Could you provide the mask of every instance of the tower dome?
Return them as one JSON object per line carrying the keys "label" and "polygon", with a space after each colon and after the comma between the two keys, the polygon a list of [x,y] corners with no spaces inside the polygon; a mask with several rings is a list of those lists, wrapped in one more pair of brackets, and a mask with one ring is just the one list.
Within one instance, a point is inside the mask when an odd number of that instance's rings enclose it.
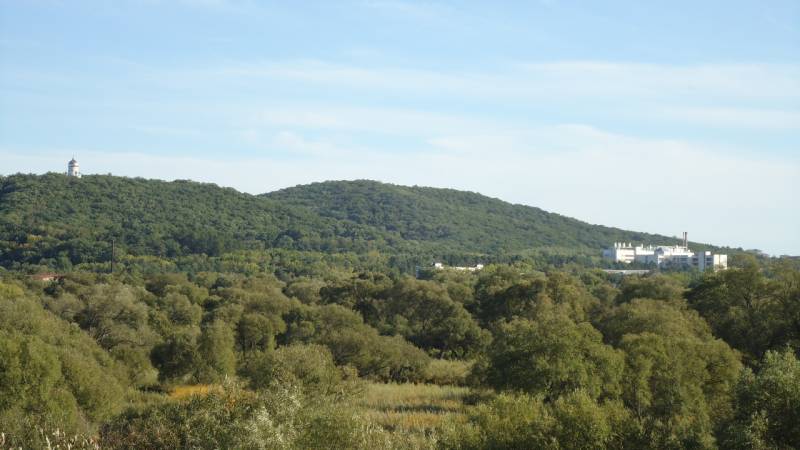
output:
{"label": "tower dome", "polygon": [[80,171],[79,164],[75,158],[73,157],[68,163],[68,170],[67,175],[71,177],[73,177],[80,178],[81,176]]}

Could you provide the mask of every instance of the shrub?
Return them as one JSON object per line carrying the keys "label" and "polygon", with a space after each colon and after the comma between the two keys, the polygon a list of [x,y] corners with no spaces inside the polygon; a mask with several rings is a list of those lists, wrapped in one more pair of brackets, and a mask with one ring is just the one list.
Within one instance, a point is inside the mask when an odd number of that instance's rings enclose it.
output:
{"label": "shrub", "polygon": [[542,396],[518,395],[506,393],[498,395],[493,401],[478,406],[467,424],[452,423],[445,431],[439,444],[442,449],[476,450],[509,449],[579,449],[622,448],[622,437],[619,431],[626,428],[627,414],[619,402],[598,403],[587,392],[579,390],[567,394],[549,404],[544,401]]}
{"label": "shrub", "polygon": [[384,449],[397,448],[395,438],[370,422],[348,405],[320,397],[307,396],[300,386],[288,384],[271,386],[259,392],[250,392],[233,382],[225,382],[221,388],[210,390],[206,396],[192,396],[184,401],[171,401],[137,410],[131,410],[119,416],[101,429],[101,447],[120,449],[173,449],[182,448],[205,449],[233,448],[240,449],[352,449],[357,448]]}
{"label": "shrub", "polygon": [[471,362],[455,360],[433,359],[426,368],[424,374],[424,382],[441,385],[448,385],[463,386],[465,385],[472,366]]}
{"label": "shrub", "polygon": [[541,394],[550,399],[577,389],[585,389],[593,398],[617,396],[620,392],[619,383],[624,365],[623,354],[602,342],[602,335],[588,323],[577,324],[564,314],[557,311],[542,314],[536,320],[518,319],[501,325],[487,352],[487,365],[476,367],[476,371],[484,371],[486,383],[494,388],[514,390],[535,394]]}
{"label": "shrub", "polygon": [[189,448],[201,449],[242,448],[247,436],[247,423],[259,404],[256,394],[246,391],[236,384],[228,383],[223,389],[210,391],[206,396],[192,395],[185,401],[169,401],[139,410],[130,410],[117,417],[102,427],[100,434],[102,447],[118,449],[166,449]]}
{"label": "shrub", "polygon": [[789,347],[780,352],[767,350],[759,372],[755,375],[748,369],[744,370],[736,389],[736,416],[728,427],[724,442],[725,446],[731,448],[800,448],[800,382],[800,362]]}
{"label": "shrub", "polygon": [[248,370],[251,388],[263,390],[273,386],[282,386],[293,385],[302,388],[304,393],[317,397],[332,397],[338,399],[344,398],[353,394],[357,388],[357,377],[352,369],[345,367],[337,367],[334,362],[331,353],[326,347],[315,344],[293,344],[262,355],[252,363]]}

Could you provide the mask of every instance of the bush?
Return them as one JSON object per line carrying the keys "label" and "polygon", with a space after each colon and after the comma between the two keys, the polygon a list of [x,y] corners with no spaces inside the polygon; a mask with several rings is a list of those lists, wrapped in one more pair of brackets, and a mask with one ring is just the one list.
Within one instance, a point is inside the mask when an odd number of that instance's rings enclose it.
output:
{"label": "bush", "polygon": [[597,403],[587,392],[578,390],[565,395],[550,404],[546,403],[541,396],[501,394],[492,401],[478,406],[467,424],[451,424],[443,434],[439,448],[466,450],[477,449],[580,449],[621,448],[622,443],[620,430],[626,429],[627,413],[618,402]]}
{"label": "bush", "polygon": [[202,449],[243,448],[249,433],[246,424],[260,404],[256,394],[244,390],[234,383],[228,383],[223,390],[213,391],[204,396],[197,395],[191,396],[184,402],[170,401],[138,410],[129,410],[102,427],[100,434],[102,447],[118,449],[166,449],[189,448]]}
{"label": "bush", "polygon": [[317,397],[332,397],[338,399],[348,397],[356,391],[358,383],[357,376],[351,368],[336,366],[330,352],[326,347],[315,344],[293,344],[262,355],[251,363],[248,372],[251,388],[262,390],[277,386],[287,386],[292,385],[301,387],[305,394]]}
{"label": "bush", "polygon": [[767,351],[760,371],[755,375],[748,369],[744,370],[736,389],[736,416],[728,427],[724,443],[729,448],[749,448],[753,449],[768,448],[800,448],[800,362],[789,347],[781,352]]}
{"label": "bush", "polygon": [[305,395],[301,387],[294,385],[274,385],[258,393],[245,390],[237,383],[227,382],[219,389],[210,390],[206,396],[193,395],[185,401],[172,401],[123,414],[101,429],[101,447],[120,449],[173,449],[182,448],[205,449],[349,449],[360,448],[381,449],[397,448],[394,437],[373,425],[348,405]]}
{"label": "bush", "polygon": [[603,343],[601,334],[588,323],[575,324],[567,315],[553,310],[540,315],[536,320],[518,319],[501,325],[487,352],[486,365],[475,366],[477,372],[484,371],[485,381],[491,387],[544,395],[549,400],[577,389],[584,389],[594,398],[619,396],[620,390],[620,380],[624,366],[624,358],[622,353]]}
{"label": "bush", "polygon": [[471,362],[455,360],[433,359],[426,368],[424,374],[424,382],[440,385],[449,385],[462,386],[466,385],[468,376],[472,366]]}

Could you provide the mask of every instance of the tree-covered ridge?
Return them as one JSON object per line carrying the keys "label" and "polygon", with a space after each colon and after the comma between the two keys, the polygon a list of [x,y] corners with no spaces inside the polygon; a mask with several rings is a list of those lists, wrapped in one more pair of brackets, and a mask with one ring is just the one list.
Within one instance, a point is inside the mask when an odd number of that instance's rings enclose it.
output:
{"label": "tree-covered ridge", "polygon": [[111,239],[116,240],[118,254],[148,255],[171,257],[192,254],[218,255],[244,249],[285,248],[331,252],[346,250],[361,252],[385,246],[387,235],[367,226],[325,218],[303,208],[283,205],[275,201],[238,192],[232,189],[188,181],[169,182],[96,175],[76,179],[57,174],[17,175],[0,178],[0,263],[7,267],[14,262],[40,263],[42,259],[65,259],[72,263],[110,261]]}
{"label": "tree-covered ridge", "polygon": [[308,208],[324,216],[372,226],[385,231],[399,233],[404,239],[437,243],[453,251],[476,252],[494,254],[518,252],[540,247],[567,247],[583,249],[595,252],[615,241],[661,243],[679,243],[677,239],[658,235],[631,231],[591,224],[533,207],[513,204],[472,192],[426,187],[409,187],[364,180],[352,181],[332,181],[299,186],[265,194],[265,197],[290,205]]}
{"label": "tree-covered ridge", "polygon": [[257,196],[214,185],[187,181],[168,182],[96,174],[77,179],[53,173],[44,175],[16,175],[0,178],[0,266],[11,268],[26,264],[66,271],[79,264],[110,263],[113,239],[118,259],[127,256],[152,256],[171,260],[191,255],[220,256],[242,251],[279,249],[330,254],[350,253],[362,256],[374,250],[391,257],[390,265],[406,272],[437,259],[454,264],[479,260],[485,262],[508,262],[517,257],[549,252],[566,261],[580,257],[597,259],[600,248],[614,241],[671,243],[673,238],[593,225],[535,208],[511,204],[474,193],[445,189],[399,186],[369,181],[342,181],[311,184]]}

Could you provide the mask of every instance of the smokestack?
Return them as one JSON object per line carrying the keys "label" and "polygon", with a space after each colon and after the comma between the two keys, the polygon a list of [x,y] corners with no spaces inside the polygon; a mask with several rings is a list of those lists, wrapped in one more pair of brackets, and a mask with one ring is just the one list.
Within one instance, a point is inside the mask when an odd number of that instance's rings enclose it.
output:
{"label": "smokestack", "polygon": [[683,234],[684,234],[684,247],[687,248],[688,248],[688,232],[685,231]]}

